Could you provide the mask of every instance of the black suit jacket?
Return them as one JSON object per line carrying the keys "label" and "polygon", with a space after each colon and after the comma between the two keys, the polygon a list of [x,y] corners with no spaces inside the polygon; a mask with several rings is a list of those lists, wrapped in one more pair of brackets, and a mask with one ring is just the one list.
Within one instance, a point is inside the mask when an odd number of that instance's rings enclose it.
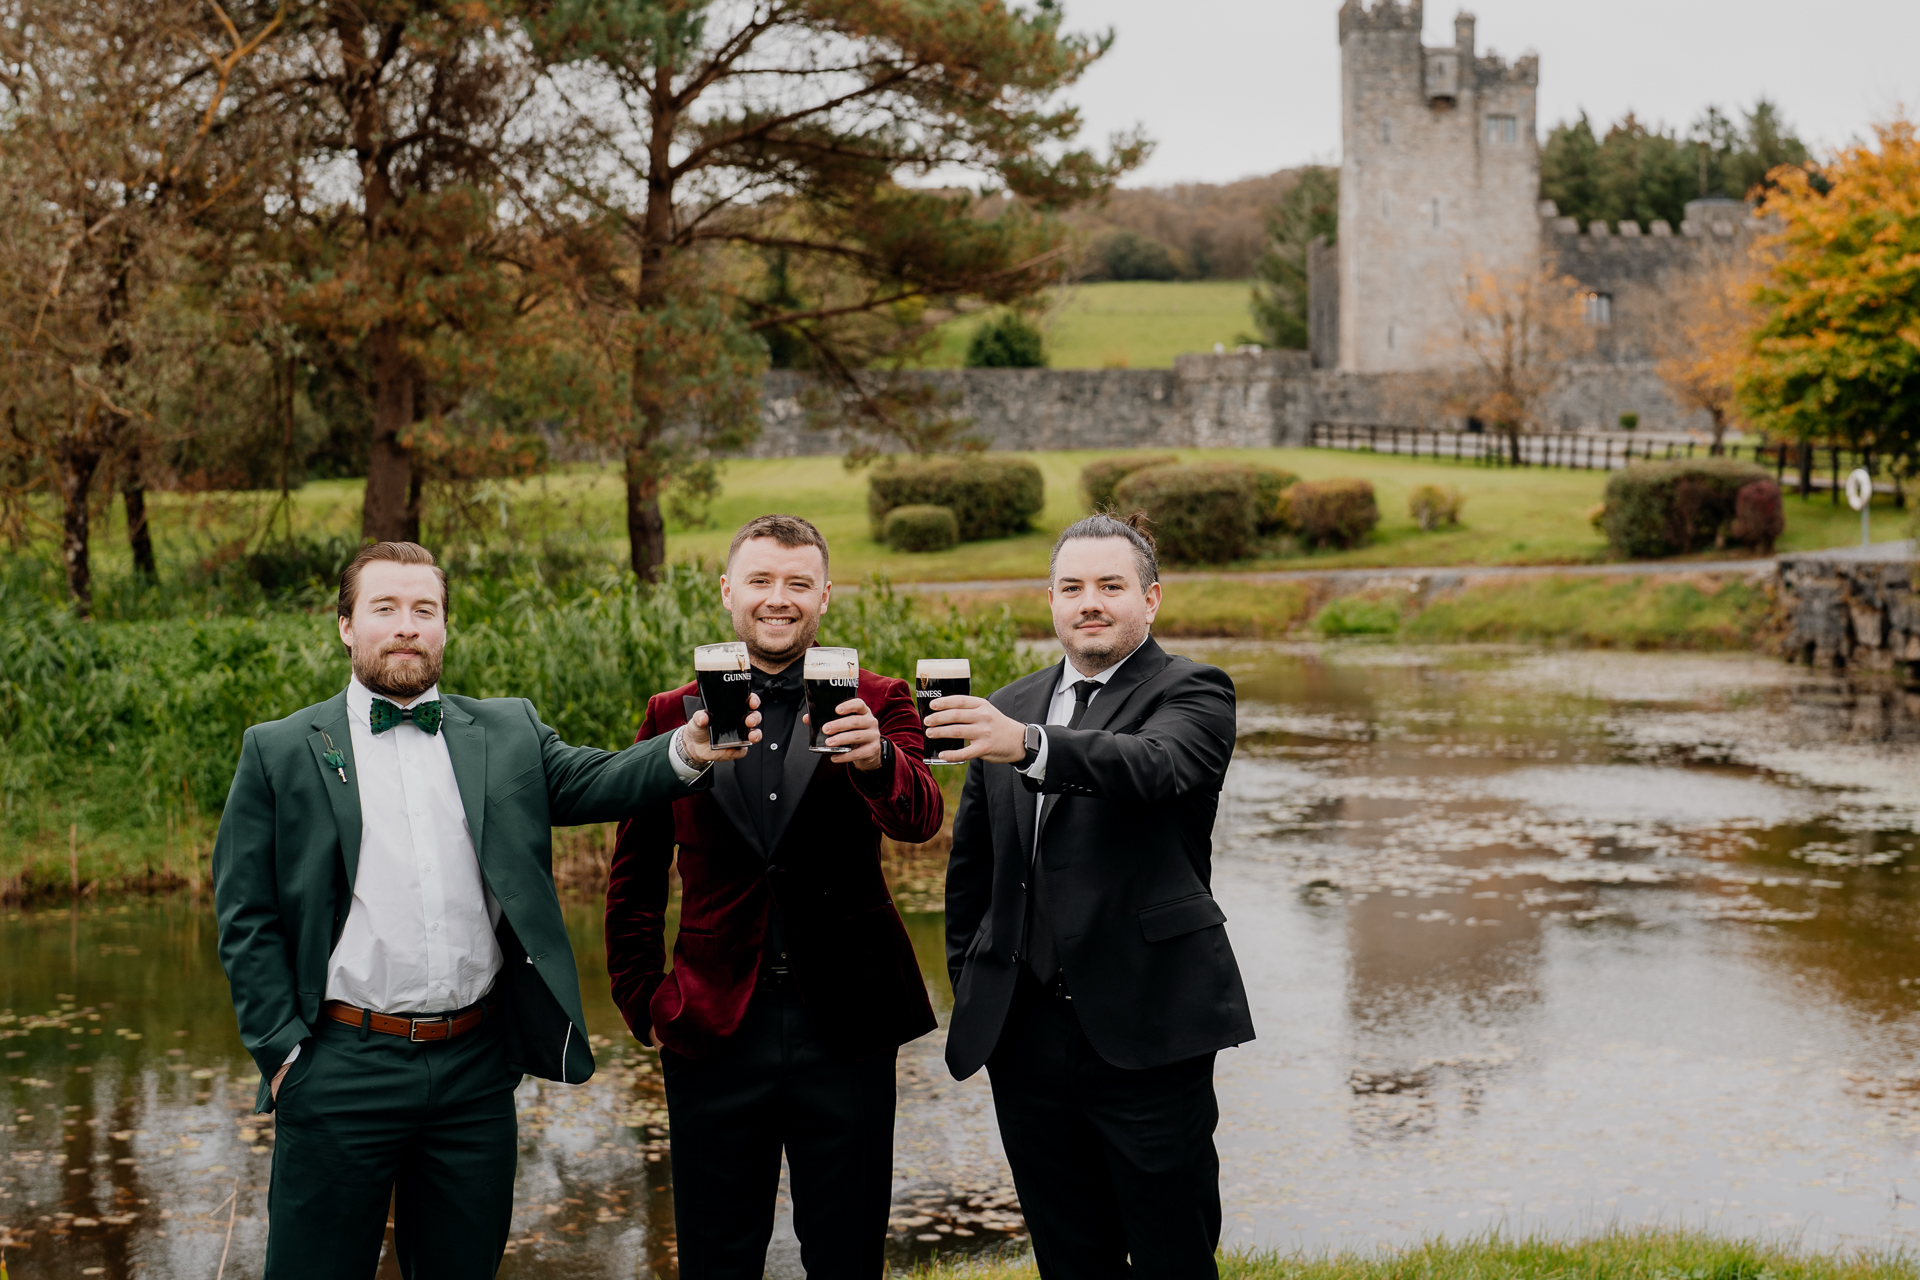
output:
{"label": "black suit jacket", "polygon": [[[1224,929],[1225,915],[1211,895],[1211,831],[1237,728],[1233,683],[1220,669],[1166,654],[1150,637],[1092,700],[1078,729],[1049,725],[1046,781],[1038,786],[1007,764],[971,763],[956,817],[946,893],[948,961],[956,992],[946,1062],[964,1080],[983,1065],[997,1046],[1025,949],[1028,867],[1038,821],[1060,960],[1083,1031],[1102,1059],[1130,1070],[1164,1065],[1254,1039],[1244,987]],[[998,691],[989,701],[1023,723],[1042,723],[1061,671],[1057,664]],[[1047,796],[1045,815],[1036,815],[1036,790]]]}

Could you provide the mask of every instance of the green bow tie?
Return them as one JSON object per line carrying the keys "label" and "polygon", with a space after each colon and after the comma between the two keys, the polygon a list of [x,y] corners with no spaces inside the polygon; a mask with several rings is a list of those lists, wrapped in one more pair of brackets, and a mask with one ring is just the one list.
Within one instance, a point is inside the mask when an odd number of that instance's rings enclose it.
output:
{"label": "green bow tie", "polygon": [[431,735],[437,734],[442,720],[442,703],[437,700],[419,703],[404,709],[387,700],[375,697],[371,704],[369,720],[372,733],[377,736],[409,719],[421,731]]}

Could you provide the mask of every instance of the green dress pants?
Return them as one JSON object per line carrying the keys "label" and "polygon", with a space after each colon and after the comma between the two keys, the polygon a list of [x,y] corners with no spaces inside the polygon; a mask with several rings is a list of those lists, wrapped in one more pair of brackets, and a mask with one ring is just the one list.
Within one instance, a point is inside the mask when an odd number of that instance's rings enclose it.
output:
{"label": "green dress pants", "polygon": [[407,1280],[483,1280],[496,1274],[509,1232],[517,1154],[514,1090],[521,1078],[506,1067],[499,1019],[491,1018],[482,1027],[452,1040],[417,1043],[323,1019],[284,1079],[277,1099],[277,1137],[272,1159],[266,1280],[372,1280],[378,1266],[391,1196],[397,1263]]}

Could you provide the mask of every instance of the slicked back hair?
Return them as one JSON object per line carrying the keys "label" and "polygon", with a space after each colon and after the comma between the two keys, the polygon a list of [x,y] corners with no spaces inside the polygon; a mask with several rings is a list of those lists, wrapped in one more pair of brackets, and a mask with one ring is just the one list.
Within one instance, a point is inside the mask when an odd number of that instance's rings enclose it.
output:
{"label": "slicked back hair", "polygon": [[819,550],[823,564],[823,576],[827,576],[829,550],[826,539],[816,526],[803,518],[780,514],[768,514],[754,518],[741,527],[732,540],[727,554],[726,569],[730,573],[733,560],[743,544],[753,539],[768,538],[785,547],[794,548],[812,546]]}
{"label": "slicked back hair", "polygon": [[361,571],[366,564],[378,561],[433,567],[440,584],[443,619],[449,615],[448,579],[445,571],[437,566],[434,556],[428,549],[414,542],[387,541],[374,543],[362,549],[342,572],[337,608],[340,618],[351,619],[355,607]]}
{"label": "slicked back hair", "polygon": [[1058,536],[1050,557],[1049,582],[1050,587],[1057,576],[1057,563],[1061,548],[1071,540],[1119,538],[1126,540],[1132,547],[1142,590],[1159,580],[1157,554],[1145,513],[1137,511],[1123,518],[1105,510],[1088,516],[1070,526]]}

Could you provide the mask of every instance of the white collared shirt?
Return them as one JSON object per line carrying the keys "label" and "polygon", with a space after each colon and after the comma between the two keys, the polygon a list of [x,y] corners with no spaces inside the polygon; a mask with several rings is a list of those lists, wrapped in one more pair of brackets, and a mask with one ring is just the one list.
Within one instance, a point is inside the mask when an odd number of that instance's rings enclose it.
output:
{"label": "white collared shirt", "polygon": [[[1064,726],[1070,722],[1075,704],[1074,688],[1081,680],[1089,680],[1103,687],[1141,646],[1137,646],[1124,658],[1093,677],[1082,675],[1072,664],[1069,656],[1063,654],[1055,689],[1049,703],[1044,724]],[[1042,728],[1040,749],[1032,766],[1022,772],[1037,782],[1044,782],[1049,754],[1049,737]],[[1039,812],[1047,797],[1036,794],[1036,822],[1035,851],[1039,846]],[[1102,690],[1096,689],[1089,694],[1089,706]]]}
{"label": "white collared shirt", "polygon": [[[503,962],[494,931],[500,910],[484,883],[445,738],[449,722],[443,720],[441,733],[428,735],[408,720],[376,737],[368,722],[374,695],[355,678],[346,693],[362,821],[361,843],[349,914],[329,961],[326,998],[389,1014],[438,1014],[478,1003],[488,992]],[[440,698],[437,685],[416,699],[414,705]]]}

